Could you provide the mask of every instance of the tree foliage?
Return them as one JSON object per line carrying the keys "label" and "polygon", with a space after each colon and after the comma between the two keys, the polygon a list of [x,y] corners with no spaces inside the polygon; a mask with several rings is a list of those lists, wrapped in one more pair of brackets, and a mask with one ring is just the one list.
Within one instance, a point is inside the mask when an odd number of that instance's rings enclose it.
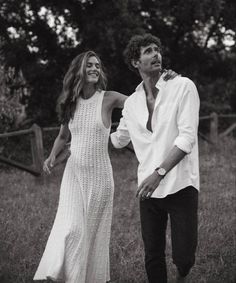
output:
{"label": "tree foliage", "polygon": [[109,80],[109,88],[128,94],[132,93],[140,79],[125,66],[123,58],[123,51],[130,37],[136,33],[150,32],[160,37],[164,47],[164,58],[165,66],[191,78],[197,83],[202,100],[207,106],[202,111],[211,111],[215,105],[230,105],[235,111],[235,81],[234,83],[236,56],[235,41],[236,21],[235,16],[236,6],[233,0],[188,0],[123,0],[119,1],[113,0],[106,1],[102,0],[24,0],[20,1],[8,0],[0,1],[0,26],[1,54],[7,66],[14,66],[17,70],[21,69],[31,89],[31,94],[27,110],[28,115],[36,122],[42,125],[47,125],[56,122],[55,103],[61,90],[63,77],[72,58],[80,52],[88,49],[92,49],[99,53],[105,65]]}
{"label": "tree foliage", "polygon": [[21,127],[25,123],[30,121],[26,119],[27,117],[25,110],[27,105],[27,98],[29,95],[29,90],[25,80],[21,71],[16,72],[14,67],[10,67],[6,68],[5,66],[0,66],[0,132],[7,132],[9,129]]}

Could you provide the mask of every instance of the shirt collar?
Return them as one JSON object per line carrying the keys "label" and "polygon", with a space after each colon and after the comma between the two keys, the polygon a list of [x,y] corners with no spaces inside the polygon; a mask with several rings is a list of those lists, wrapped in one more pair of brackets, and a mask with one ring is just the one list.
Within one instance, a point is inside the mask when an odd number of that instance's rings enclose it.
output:
{"label": "shirt collar", "polygon": [[[160,90],[166,83],[166,81],[164,79],[164,72],[160,77],[155,86],[156,86],[156,88]],[[143,81],[136,87],[135,91],[138,92],[142,90],[143,90]]]}
{"label": "shirt collar", "polygon": [[166,85],[166,80],[165,82],[164,77],[165,73],[162,73],[162,74],[157,82],[155,86],[157,86],[155,87],[159,89],[160,90],[163,86],[164,88],[165,83]]}

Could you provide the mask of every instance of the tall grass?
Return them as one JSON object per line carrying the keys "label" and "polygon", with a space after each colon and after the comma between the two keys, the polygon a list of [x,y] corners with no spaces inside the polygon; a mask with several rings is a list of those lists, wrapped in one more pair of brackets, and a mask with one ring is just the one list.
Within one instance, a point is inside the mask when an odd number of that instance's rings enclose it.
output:
{"label": "tall grass", "polygon": [[[0,210],[0,283],[27,283],[31,282],[45,246],[55,215],[58,201],[60,181],[63,171],[63,166],[56,168],[53,174],[42,182],[35,181],[35,178],[28,174],[14,169],[1,172],[0,193],[1,193]],[[199,208],[199,242],[196,263],[191,273],[191,283],[235,283],[236,257],[236,246],[235,229],[236,215],[235,206],[236,194],[235,190],[236,180],[235,173],[236,165],[235,140],[230,139],[222,142],[216,149],[201,141],[200,146],[200,158],[201,188]],[[136,177],[137,161],[132,153],[124,149],[118,151],[110,149],[116,187],[115,192],[112,231],[110,250],[111,256],[111,272],[112,280],[117,283],[142,283],[147,282],[143,262],[143,248],[140,230],[138,201],[135,197],[136,187]],[[167,258],[169,279],[173,281],[175,270],[171,258],[171,251],[170,232],[168,226],[167,243]]]}

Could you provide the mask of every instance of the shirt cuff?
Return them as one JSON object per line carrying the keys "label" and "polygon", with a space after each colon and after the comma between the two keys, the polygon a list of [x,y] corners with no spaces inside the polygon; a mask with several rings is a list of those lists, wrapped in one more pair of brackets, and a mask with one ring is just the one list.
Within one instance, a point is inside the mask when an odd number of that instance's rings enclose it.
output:
{"label": "shirt cuff", "polygon": [[177,137],[174,142],[175,147],[176,146],[183,151],[188,154],[192,151],[192,145],[189,141],[188,142],[186,138],[182,137]]}
{"label": "shirt cuff", "polygon": [[128,142],[122,143],[120,142],[118,136],[117,138],[117,133],[115,132],[110,135],[111,141],[114,147],[117,148],[122,148],[126,146],[129,142],[127,143]]}

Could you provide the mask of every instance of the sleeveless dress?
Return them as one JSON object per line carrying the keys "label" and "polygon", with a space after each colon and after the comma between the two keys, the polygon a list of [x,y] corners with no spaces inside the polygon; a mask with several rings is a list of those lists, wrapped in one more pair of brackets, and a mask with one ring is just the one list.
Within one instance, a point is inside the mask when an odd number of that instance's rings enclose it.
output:
{"label": "sleeveless dress", "polygon": [[105,127],[103,123],[101,114],[104,91],[98,91],[90,98],[86,100],[79,97],[77,106],[74,117],[69,123],[69,128],[71,132],[71,154],[67,162],[63,176],[61,185],[58,209],[54,223],[43,255],[33,280],[42,280],[48,278],[57,281],[62,281],[68,283],[104,283],[110,280],[109,253],[110,234],[112,217],[113,198],[114,186],[112,169],[108,153],[108,144],[110,129]]}

